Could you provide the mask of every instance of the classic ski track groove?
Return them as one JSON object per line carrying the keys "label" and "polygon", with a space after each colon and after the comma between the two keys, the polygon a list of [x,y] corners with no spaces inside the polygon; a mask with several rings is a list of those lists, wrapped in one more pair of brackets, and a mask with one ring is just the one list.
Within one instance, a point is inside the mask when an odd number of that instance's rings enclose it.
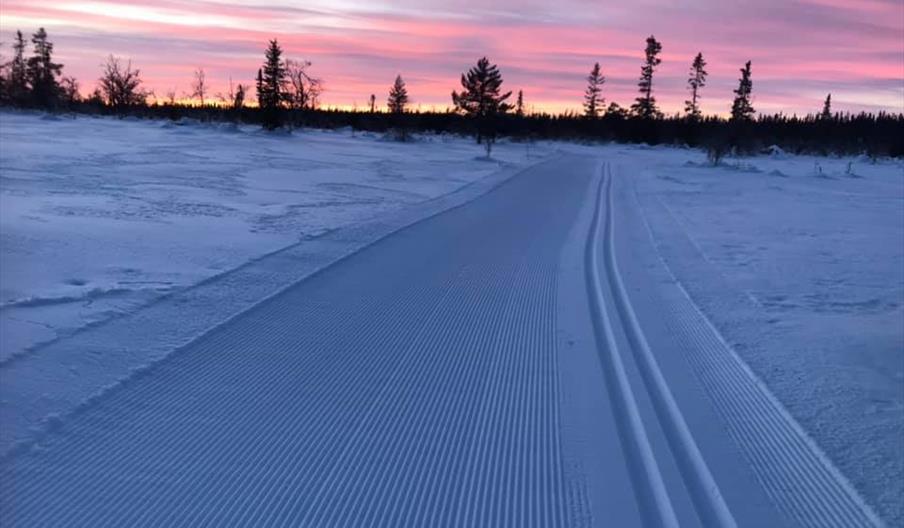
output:
{"label": "classic ski track groove", "polygon": [[[687,358],[694,372],[726,426],[731,436],[746,456],[755,476],[773,502],[795,525],[813,527],[846,527],[883,526],[882,521],[829,459],[732,347],[694,301],[670,268],[659,251],[652,229],[640,204],[635,187],[633,195],[647,233],[660,261],[687,302],[680,306],[671,303],[666,321],[676,329],[675,336],[686,336],[691,345],[682,348],[689,351]],[[661,204],[667,213],[672,214],[665,205]]]}
{"label": "classic ski track groove", "polygon": [[[646,522],[659,526],[679,526],[642,421],[632,392],[641,388],[632,388],[624,370],[622,354],[613,335],[612,326],[620,323],[627,339],[631,358],[641,374],[646,392],[650,397],[659,423],[700,519],[708,526],[736,527],[736,523],[687,425],[640,327],[621,278],[615,253],[615,231],[612,192],[613,177],[610,164],[604,164],[598,188],[597,206],[587,250],[587,270],[592,308],[598,328],[597,335],[603,334],[608,354],[602,360],[610,386],[610,399],[619,422],[627,459],[634,465],[635,492],[642,507],[652,502],[657,515]],[[606,308],[597,254],[602,209],[605,204],[606,215],[602,238],[607,291],[611,293],[617,316],[613,317]]]}
{"label": "classic ski track groove", "polygon": [[[143,371],[141,375],[64,418],[60,428],[0,464],[0,517],[4,526],[381,526],[568,526],[571,515],[561,454],[556,326],[557,253],[574,213],[558,207],[537,189],[547,174],[541,170],[477,208],[486,214],[498,205],[533,215],[532,207],[520,204],[525,198],[548,211],[534,229],[525,230],[523,214],[498,213],[495,225],[460,252],[435,250],[418,264],[433,271],[395,285],[370,287],[349,301],[333,302],[332,273],[362,272],[353,255],[339,271],[325,270],[313,285],[308,280],[273,296]],[[416,237],[394,242],[393,251],[373,250],[387,265],[400,250],[422,242],[428,231],[421,226]],[[579,200],[574,181],[558,195]],[[442,225],[462,231],[472,221],[459,219]]]}
{"label": "classic ski track groove", "polygon": [[630,344],[632,354],[653,404],[657,417],[684,481],[688,488],[696,510],[705,525],[712,526],[733,527],[737,525],[694,439],[642,330],[621,278],[615,252],[615,232],[612,191],[613,178],[611,165],[607,164],[605,189],[607,214],[604,238],[605,267],[618,315]]}
{"label": "classic ski track groove", "polygon": [[[613,322],[606,307],[601,279],[599,275],[598,246],[604,194],[608,197],[608,186],[611,179],[604,174],[599,179],[594,217],[587,242],[585,268],[587,276],[591,309],[602,365],[607,381],[608,393],[618,425],[618,433],[621,439],[627,462],[632,469],[629,473],[634,481],[634,489],[643,515],[652,516],[647,522],[658,526],[675,527],[679,525],[645,428],[612,330]],[[607,203],[606,236],[607,241],[610,222]]]}

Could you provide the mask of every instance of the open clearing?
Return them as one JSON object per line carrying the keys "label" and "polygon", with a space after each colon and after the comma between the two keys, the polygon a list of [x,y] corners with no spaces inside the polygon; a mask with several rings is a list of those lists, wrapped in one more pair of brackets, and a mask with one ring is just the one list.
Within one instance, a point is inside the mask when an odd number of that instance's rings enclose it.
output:
{"label": "open clearing", "polygon": [[771,155],[708,167],[698,151],[668,148],[501,143],[490,161],[466,138],[426,138],[405,145],[347,131],[265,135],[252,129],[4,114],[0,118],[0,423],[2,524],[11,526],[300,525],[635,526],[860,526],[901,523],[904,464],[899,442],[904,432],[904,175],[899,162]]}

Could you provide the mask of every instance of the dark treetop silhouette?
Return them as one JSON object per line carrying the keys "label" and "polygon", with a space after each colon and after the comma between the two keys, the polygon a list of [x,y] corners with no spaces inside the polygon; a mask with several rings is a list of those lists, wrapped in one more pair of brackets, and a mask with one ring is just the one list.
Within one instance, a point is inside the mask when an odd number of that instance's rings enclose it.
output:
{"label": "dark treetop silhouette", "polygon": [[[257,72],[256,99],[249,102],[248,86],[240,84],[220,98],[222,104],[199,107],[178,102],[172,89],[167,98],[156,98],[149,104],[152,93],[144,89],[139,69],[112,55],[101,65],[102,74],[93,93],[83,100],[76,80],[63,75],[63,65],[53,61],[54,48],[45,30],[40,29],[32,36],[32,56],[28,57],[28,41],[20,31],[13,38],[11,60],[0,65],[0,105],[31,108],[152,117],[236,120],[275,129],[281,126],[350,127],[379,131],[414,131],[474,134],[489,147],[499,134],[519,139],[547,138],[681,144],[750,152],[775,143],[792,152],[833,153],[867,153],[871,155],[904,155],[904,115],[884,112],[855,114],[833,111],[829,95],[820,111],[808,116],[755,115],[752,102],[752,84],[749,63],[742,71],[729,122],[720,117],[703,115],[699,105],[701,88],[707,83],[706,63],[701,52],[693,59],[688,80],[689,99],[685,103],[685,116],[662,116],[653,94],[653,75],[660,62],[661,45],[652,35],[647,39],[638,87],[640,93],[629,112],[613,100],[607,107],[600,91],[605,79],[595,65],[589,77],[582,114],[568,112],[556,115],[526,112],[520,89],[513,114],[507,100],[512,92],[501,92],[502,78],[498,68],[484,57],[461,78],[462,92],[453,92],[454,112],[440,111],[385,114],[376,111],[375,96],[371,97],[368,112],[317,109],[318,98],[323,89],[323,81],[310,74],[310,62],[286,60],[276,39],[268,43],[262,68]],[[203,75],[203,89],[193,91],[207,103],[207,78]],[[599,119],[586,119],[584,115],[598,115]]]}

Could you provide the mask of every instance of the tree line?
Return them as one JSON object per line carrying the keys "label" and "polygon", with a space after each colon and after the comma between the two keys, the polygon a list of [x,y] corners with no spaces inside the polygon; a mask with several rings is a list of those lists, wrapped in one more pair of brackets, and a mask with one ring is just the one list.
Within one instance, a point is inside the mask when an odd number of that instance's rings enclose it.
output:
{"label": "tree line", "polygon": [[[269,41],[254,86],[257,105],[249,105],[251,86],[229,82],[227,93],[212,93],[203,67],[194,71],[190,89],[181,99],[173,88],[162,99],[145,87],[139,70],[129,62],[110,55],[101,66],[101,73],[94,91],[83,99],[77,79],[63,74],[63,65],[53,61],[53,45],[42,27],[31,36],[31,56],[26,56],[27,43],[21,31],[16,32],[10,61],[0,61],[0,104],[7,106],[177,118],[225,119],[259,124],[270,131],[285,126],[352,127],[365,130],[392,131],[397,139],[405,140],[415,131],[446,132],[472,135],[489,150],[500,135],[521,139],[567,139],[682,144],[707,147],[716,157],[730,150],[750,152],[775,143],[793,152],[846,153],[904,156],[904,113],[834,113],[828,93],[820,112],[801,117],[757,114],[753,106],[752,62],[748,61],[741,68],[728,119],[702,114],[701,102],[708,75],[702,51],[689,64],[684,114],[667,116],[659,109],[654,92],[654,74],[661,61],[662,44],[652,35],[647,38],[637,86],[638,95],[628,109],[613,101],[607,104],[604,96],[605,76],[598,61],[587,76],[581,113],[566,112],[558,115],[525,112],[524,93],[519,89],[514,103],[508,101],[514,92],[502,90],[503,80],[499,67],[484,57],[460,77],[461,89],[451,91],[452,108],[443,112],[410,111],[411,99],[401,73],[388,88],[387,113],[377,111],[376,94],[370,94],[366,111],[320,110],[319,101],[325,82],[311,74],[311,61],[286,59],[277,39]],[[185,104],[185,97],[200,104]]]}

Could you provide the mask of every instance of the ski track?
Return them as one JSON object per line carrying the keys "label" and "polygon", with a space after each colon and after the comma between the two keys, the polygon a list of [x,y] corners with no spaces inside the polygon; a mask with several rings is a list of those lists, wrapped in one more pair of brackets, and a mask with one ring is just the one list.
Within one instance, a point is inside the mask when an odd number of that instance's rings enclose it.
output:
{"label": "ski track", "polygon": [[[597,207],[587,244],[586,271],[601,360],[616,421],[636,496],[648,526],[677,526],[685,523],[677,518],[657,457],[671,456],[676,463],[700,522],[705,526],[733,527],[738,525],[689,428],[648,341],[620,274],[616,244],[615,206],[612,189],[615,181],[611,166],[606,163],[598,185]],[[671,274],[681,301],[664,303],[664,318],[676,345],[656,344],[661,347],[685,351],[688,363],[735,444],[745,457],[750,470],[771,501],[792,526],[823,527],[883,526],[880,520],[809,437],[725,341]],[[650,444],[642,410],[633,395],[641,390],[649,396],[668,446],[668,453],[657,452]],[[631,362],[638,370],[643,383],[632,384],[625,370],[624,362]],[[628,346],[622,350],[612,330],[618,326],[624,331]],[[655,243],[644,218],[644,224],[651,241]],[[601,252],[603,263],[596,261]]]}
{"label": "ski track", "polygon": [[[667,303],[665,321],[680,349],[687,351],[686,358],[732,437],[746,457],[755,476],[771,500],[795,526],[820,527],[849,527],[883,526],[882,522],[846,479],[765,385],[724,339],[712,323],[703,313],[677,279],[657,250],[658,259],[680,292],[681,302]],[[631,195],[651,244],[656,247],[655,237],[639,203],[635,190]]]}
{"label": "ski track", "polygon": [[[618,180],[610,167],[585,156],[567,156],[538,164],[480,198],[400,230],[261,301],[52,423],[53,428],[0,461],[0,526],[142,527],[319,526],[478,526],[555,527],[594,523],[672,527],[757,525],[750,519],[735,518],[716,480],[681,410],[657,354],[680,350],[726,431],[717,434],[745,456],[726,462],[739,479],[748,472],[792,526],[881,526],[881,522],[795,421],[725,341],[676,280],[662,288],[679,288],[681,295],[658,305],[650,289],[629,296],[616,253],[618,229],[615,197]],[[595,204],[582,257],[592,326],[605,387],[599,387],[615,417],[600,429],[620,444],[629,481],[641,519],[586,519],[595,493],[581,473],[569,475],[563,452],[557,310],[560,255],[585,199]],[[661,315],[674,342],[649,341],[641,323]]]}
{"label": "ski track", "polygon": [[[602,359],[611,385],[619,389],[611,391],[613,406],[622,417],[620,425],[627,458],[638,466],[630,473],[635,480],[635,490],[643,512],[649,516],[646,523],[657,526],[680,526],[676,516],[641,418],[641,412],[632,392],[643,390],[649,395],[673,457],[689,490],[697,514],[706,526],[733,527],[737,525],[690,431],[661,371],[639,324],[621,279],[615,253],[615,231],[612,194],[613,177],[610,165],[605,164],[599,185],[597,209],[588,249],[588,273],[593,292],[591,298],[597,315],[596,319],[605,329],[597,335],[604,334],[608,356]],[[604,293],[597,259],[600,224],[604,205],[606,210],[602,237],[604,260],[603,269],[607,283]],[[632,387],[622,364],[632,360],[643,378],[643,387]],[[619,324],[626,334],[630,355],[619,350],[611,328]],[[606,292],[610,296],[616,312],[611,314],[606,308]],[[631,428],[627,435],[624,428]]]}
{"label": "ski track", "polygon": [[[646,522],[654,526],[675,527],[679,524],[645,427],[613,332],[613,327],[617,322],[612,319],[607,308],[598,263],[600,231],[604,193],[608,198],[611,178],[601,177],[598,186],[595,211],[586,248],[586,269],[591,307],[598,344],[601,354],[601,364],[607,379],[611,406],[616,417],[618,430],[627,462],[632,469],[630,473],[638,502],[641,506],[641,514],[647,516]],[[609,240],[611,227],[610,202],[606,200],[605,240]],[[610,250],[607,245],[606,251],[607,257]]]}
{"label": "ski track", "polygon": [[612,191],[613,177],[610,165],[606,165],[608,175],[606,188],[607,214],[605,234],[606,262],[606,274],[610,282],[617,311],[626,331],[635,358],[648,392],[651,396],[658,417],[685,481],[689,488],[698,514],[706,525],[729,527],[736,526],[736,522],[724,501],[718,486],[700,452],[652,352],[634,311],[621,278],[615,252],[615,232]]}
{"label": "ski track", "polygon": [[550,170],[542,165],[474,203],[409,228],[256,306],[152,366],[137,377],[60,420],[57,428],[36,444],[2,462],[0,525],[6,526],[566,526],[572,509],[561,456],[555,323],[558,250],[578,208],[581,175],[549,185],[543,181]]}

